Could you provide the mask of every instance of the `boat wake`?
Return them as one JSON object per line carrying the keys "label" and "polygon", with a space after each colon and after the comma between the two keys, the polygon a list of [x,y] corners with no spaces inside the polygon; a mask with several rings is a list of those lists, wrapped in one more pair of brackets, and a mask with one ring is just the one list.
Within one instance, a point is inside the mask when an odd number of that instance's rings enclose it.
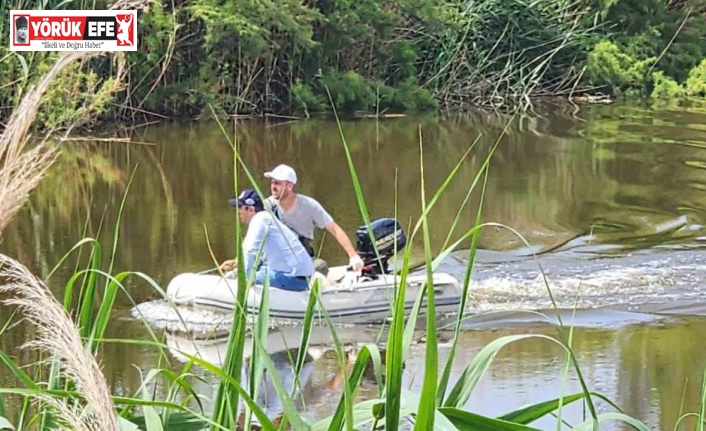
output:
{"label": "boat wake", "polygon": [[[644,315],[630,316],[626,314],[639,312],[653,316],[664,315],[706,315],[706,252],[697,247],[677,249],[666,247],[659,247],[635,252],[598,256],[583,249],[566,250],[518,260],[516,254],[503,263],[497,253],[478,252],[469,290],[469,299],[464,313],[469,315],[491,313],[495,323],[504,312],[507,322],[526,322],[526,317],[519,319],[512,313],[522,310],[545,311],[544,315],[551,316],[555,305],[561,310],[610,310],[621,313],[612,316],[624,316],[626,322],[651,322]],[[131,310],[134,318],[146,320],[152,327],[174,333],[188,333],[197,338],[207,338],[228,333],[231,325],[231,313],[184,307],[176,309],[165,301],[153,301],[141,304]],[[467,263],[464,258],[468,251],[456,253],[441,263],[437,271],[448,273],[460,281],[464,279]],[[302,323],[281,319],[270,326],[295,326]],[[602,314],[589,314],[591,322],[598,316],[607,317]]]}
{"label": "boat wake", "polygon": [[201,309],[197,310],[186,307],[175,307],[162,299],[139,304],[130,311],[133,318],[144,321],[157,330],[163,330],[169,333],[189,333],[193,338],[200,339],[213,338],[226,336],[230,332],[232,317],[230,313],[213,312]]}
{"label": "boat wake", "polygon": [[[470,299],[467,311],[472,313],[524,309],[534,310],[552,308],[552,296],[558,309],[586,309],[610,307],[625,310],[633,310],[650,305],[666,304],[675,301],[706,302],[706,252],[697,249],[687,250],[671,250],[664,248],[607,257],[587,257],[575,252],[565,252],[512,262],[484,264],[481,255],[474,272],[469,290]],[[450,273],[462,280],[466,265],[459,255],[443,264],[441,269]]]}

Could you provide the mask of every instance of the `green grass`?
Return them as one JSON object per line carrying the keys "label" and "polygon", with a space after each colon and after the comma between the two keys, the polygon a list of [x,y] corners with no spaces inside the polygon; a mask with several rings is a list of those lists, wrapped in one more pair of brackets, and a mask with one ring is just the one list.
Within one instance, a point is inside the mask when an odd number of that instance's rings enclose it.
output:
{"label": "green grass", "polygon": [[[487,154],[485,162],[470,184],[481,192],[481,202],[472,225],[464,226],[460,207],[453,225],[464,230],[453,242],[450,233],[444,248],[435,258],[432,254],[428,227],[431,211],[474,146],[461,158],[438,189],[428,194],[424,182],[424,143],[420,141],[420,174],[422,178],[419,219],[410,231],[408,246],[402,253],[397,289],[391,305],[391,320],[385,352],[376,343],[362,346],[350,370],[346,363],[346,352],[325,309],[317,310],[320,306],[319,285],[312,288],[296,356],[291,361],[297,375],[303,368],[315,318],[320,312],[331,333],[338,366],[343,374],[343,389],[331,415],[311,423],[295,406],[296,386],[288,392],[277,373],[269,373],[284,408],[280,426],[257,405],[260,377],[273,363],[266,346],[270,326],[267,294],[263,296],[260,312],[249,335],[245,299],[252,282],[242,270],[241,227],[237,221],[238,295],[224,364],[220,367],[187,353],[187,364],[174,368],[169,363],[166,342],[145,323],[151,338],[142,340],[109,340],[104,336],[113,315],[116,295],[121,291],[129,297],[123,283],[129,277],[138,276],[154,289],[156,295],[167,298],[164,292],[148,275],[128,271],[115,273],[113,264],[120,235],[118,222],[114,230],[110,259],[106,263],[102,245],[93,238],[84,238],[58,263],[57,267],[73,254],[88,248],[86,267],[76,271],[67,283],[62,305],[69,311],[86,350],[95,355],[103,344],[118,343],[157,350],[160,355],[160,365],[142,376],[142,387],[130,396],[113,396],[116,416],[120,418],[121,429],[166,430],[235,430],[240,411],[247,427],[255,417],[265,430],[279,430],[289,426],[294,430],[311,430],[398,429],[403,422],[412,420],[415,429],[474,430],[533,430],[532,423],[542,418],[555,417],[557,430],[562,428],[562,410],[567,405],[580,402],[586,406],[590,416],[573,429],[599,429],[603,421],[621,421],[638,430],[648,429],[643,423],[624,414],[616,407],[614,412],[598,414],[595,405],[596,400],[611,402],[588,387],[571,344],[572,330],[561,323],[557,335],[517,335],[501,337],[482,347],[471,359],[455,381],[451,377],[469,293],[479,231],[490,223],[481,223],[482,206],[494,148]],[[565,374],[573,369],[582,387],[581,392],[557,396],[492,418],[467,409],[468,401],[500,352],[510,344],[541,341],[559,346],[564,353]],[[0,361],[20,383],[21,387],[0,389],[0,429],[8,424],[2,398],[6,393],[22,397],[25,405],[14,424],[17,429],[57,429],[58,412],[46,400],[50,398],[65,400],[76,405],[84,405],[80,389],[60,372],[66,364],[50,358],[49,374],[44,367],[22,367],[6,354],[0,351]],[[446,361],[441,361],[437,341],[434,289],[430,289],[433,273],[441,261],[470,239],[471,243],[468,266],[463,278],[463,300],[459,306]],[[425,320],[426,341],[423,379],[419,392],[412,392],[403,385],[403,366],[410,350],[416,323],[421,318]],[[426,289],[421,290],[409,317],[405,317],[405,280],[411,271],[410,258],[417,236],[422,236],[427,280]],[[196,368],[218,382],[212,410],[205,412],[201,399],[214,394],[199,394],[192,383]],[[340,132],[361,216],[369,227],[370,217],[344,134]],[[372,366],[378,391],[372,399],[360,401],[358,397],[366,368]],[[166,399],[157,399],[147,388],[156,381],[168,386]],[[257,184],[239,158],[238,145],[233,143],[234,172],[243,167],[250,183]],[[244,359],[246,340],[250,335],[254,350],[247,365]],[[704,382],[701,407],[696,416],[703,419],[706,409],[706,386]],[[248,366],[249,382],[240,381],[242,368]],[[234,175],[234,190],[238,190],[243,183]],[[425,317],[421,317],[423,302],[427,304]],[[35,409],[30,407],[33,400],[38,402]],[[44,352],[49,359],[54,352]]]}

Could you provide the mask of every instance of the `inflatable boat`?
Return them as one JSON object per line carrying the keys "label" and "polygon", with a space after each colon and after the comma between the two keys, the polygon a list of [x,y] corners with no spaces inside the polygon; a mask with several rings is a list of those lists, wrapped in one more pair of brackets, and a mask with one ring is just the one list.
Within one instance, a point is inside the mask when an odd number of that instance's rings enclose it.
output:
{"label": "inflatable boat", "polygon": [[[320,283],[320,299],[316,307],[317,316],[322,317],[322,306],[331,318],[354,323],[370,323],[383,321],[390,316],[395,294],[402,279],[390,269],[389,260],[396,252],[400,252],[406,245],[406,236],[396,219],[382,218],[372,222],[369,230],[365,225],[356,231],[357,251],[366,265],[361,272],[354,272],[343,266],[329,268],[323,272],[317,271],[311,279],[311,284]],[[207,274],[185,273],[173,277],[166,290],[170,300],[179,305],[232,311],[235,306],[238,281],[233,274]],[[305,316],[311,290],[296,292],[271,287],[268,291],[270,317],[283,320],[302,320]],[[456,311],[461,300],[462,291],[458,281],[448,273],[434,273],[432,280],[437,313],[448,313]],[[405,312],[410,312],[420,292],[427,282],[426,274],[408,275],[406,279]],[[258,311],[263,297],[263,286],[254,285],[247,288],[246,303],[248,312],[255,315]],[[427,301],[423,301],[421,313],[425,311]]]}

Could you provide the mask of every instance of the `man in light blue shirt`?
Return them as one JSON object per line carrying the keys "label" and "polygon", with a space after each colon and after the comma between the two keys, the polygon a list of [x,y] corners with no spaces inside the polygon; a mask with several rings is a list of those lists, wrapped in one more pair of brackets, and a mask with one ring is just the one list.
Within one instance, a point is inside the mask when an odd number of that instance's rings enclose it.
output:
{"label": "man in light blue shirt", "polygon": [[[264,210],[264,205],[257,192],[251,189],[246,189],[236,198],[229,200],[229,204],[238,209],[241,222],[249,226],[243,242],[244,264],[246,277],[249,277],[259,254],[262,264],[255,273],[255,284],[264,284],[267,277],[270,286],[293,291],[302,291],[309,288],[309,279],[314,273],[313,263],[309,255],[295,233],[270,213]],[[238,261],[233,260],[227,260],[220,266],[224,271],[234,269]]]}

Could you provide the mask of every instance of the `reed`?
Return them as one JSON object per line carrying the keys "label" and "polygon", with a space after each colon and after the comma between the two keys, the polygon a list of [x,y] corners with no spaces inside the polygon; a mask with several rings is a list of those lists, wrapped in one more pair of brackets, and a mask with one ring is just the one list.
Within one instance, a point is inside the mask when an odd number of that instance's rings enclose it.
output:
{"label": "reed", "polygon": [[27,200],[30,191],[34,189],[44,176],[47,169],[55,159],[57,149],[49,140],[51,133],[37,145],[26,151],[28,140],[28,132],[40,106],[43,96],[56,76],[71,63],[85,56],[82,52],[62,55],[47,74],[42,78],[38,85],[30,87],[13,113],[0,138],[0,235],[5,227]]}
{"label": "reed", "polygon": [[78,405],[67,400],[50,396],[49,393],[40,393],[40,397],[46,404],[56,410],[56,415],[66,426],[76,430],[96,430],[119,431],[116,412],[107,383],[92,353],[84,347],[77,328],[62,305],[57,301],[46,286],[17,261],[5,255],[0,255],[0,277],[4,282],[0,287],[0,294],[10,295],[10,299],[3,301],[7,305],[17,306],[24,317],[37,328],[37,339],[27,343],[27,347],[31,347],[49,353],[50,360],[59,362],[63,378],[74,383],[84,402]]}

